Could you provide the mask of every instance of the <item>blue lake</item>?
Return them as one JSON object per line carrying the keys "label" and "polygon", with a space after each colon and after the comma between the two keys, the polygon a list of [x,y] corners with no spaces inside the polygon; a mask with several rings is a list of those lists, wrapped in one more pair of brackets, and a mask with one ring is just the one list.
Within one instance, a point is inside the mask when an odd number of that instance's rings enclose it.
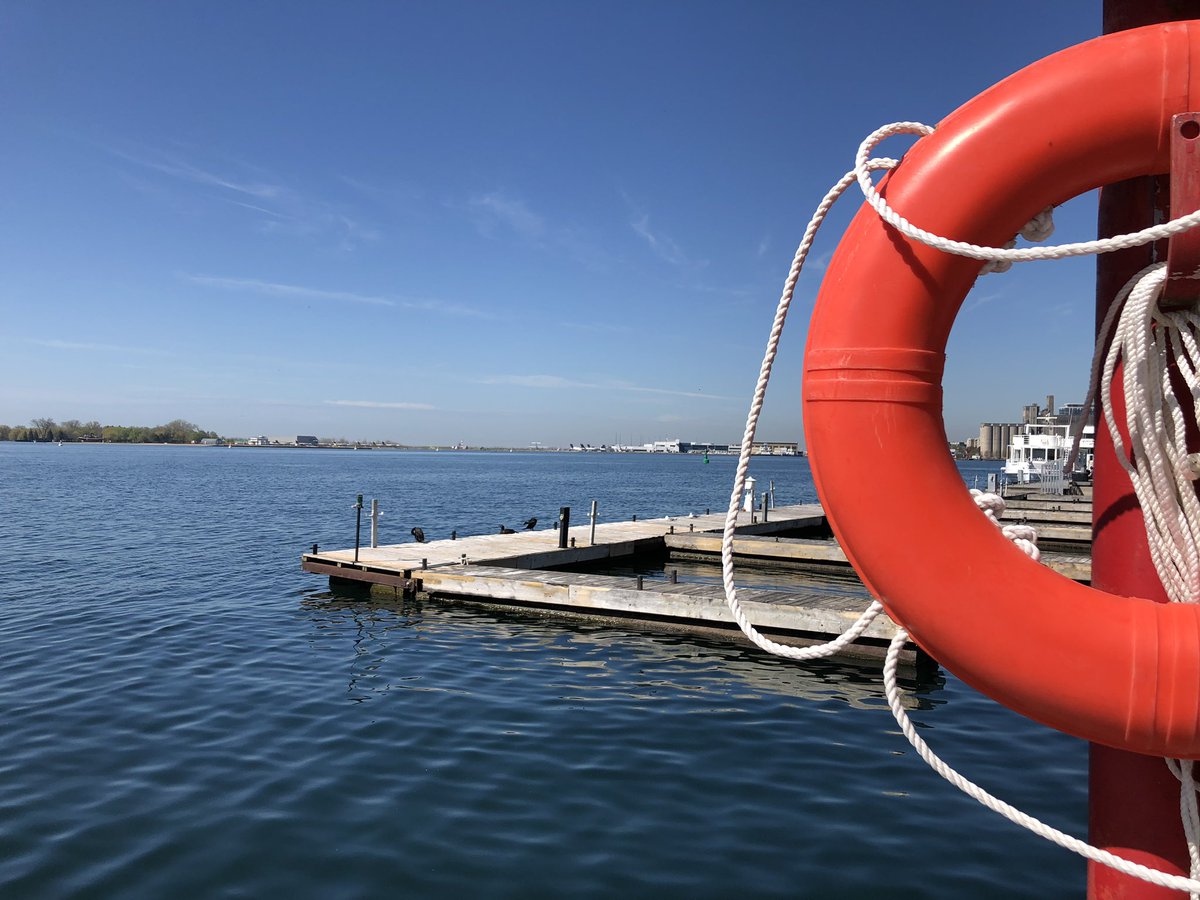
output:
{"label": "blue lake", "polygon": [[[380,604],[333,597],[325,579],[299,572],[299,555],[314,542],[332,548],[354,543],[354,495],[380,500],[382,543],[404,541],[415,524],[434,537],[496,530],[535,515],[548,524],[565,504],[578,522],[596,498],[602,520],[721,510],[728,501],[735,460],[727,457],[555,454],[281,450],[0,443],[0,543],[8,557],[0,587],[0,897],[270,897],[307,898],[489,896],[1047,897],[1083,892],[1085,864],[991,814],[940,780],[912,753],[885,706],[878,670],[833,664],[800,666],[728,643],[432,603]],[[912,693],[913,716],[927,739],[951,764],[1015,805],[1077,835],[1086,830],[1086,745],[1011,715],[946,675]],[[816,500],[806,459],[759,458],[750,471],[762,484],[773,479],[780,504]],[[989,469],[964,468],[967,482]]]}

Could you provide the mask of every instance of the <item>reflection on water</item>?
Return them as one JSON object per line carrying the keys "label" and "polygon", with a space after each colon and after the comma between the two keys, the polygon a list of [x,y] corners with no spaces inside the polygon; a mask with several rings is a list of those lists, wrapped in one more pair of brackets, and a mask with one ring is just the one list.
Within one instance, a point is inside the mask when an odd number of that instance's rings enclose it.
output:
{"label": "reflection on water", "polygon": [[[508,644],[540,655],[542,666],[590,670],[587,675],[613,677],[610,660],[616,648],[638,660],[644,667],[639,678],[627,686],[631,697],[646,691],[718,691],[741,703],[751,703],[765,694],[821,703],[841,703],[858,709],[887,709],[879,663],[820,660],[799,663],[731,643],[713,640],[687,633],[624,628],[612,623],[595,624],[572,617],[550,617],[518,611],[503,612],[445,601],[408,599],[383,601],[345,598],[329,592],[310,593],[302,602],[314,628],[350,640],[353,652],[348,669],[348,693],[358,702],[393,689],[383,665],[401,641],[396,632],[414,630],[420,638],[439,640],[448,632],[454,640],[476,639],[486,644]],[[921,677],[909,670],[900,678],[906,709],[931,709],[946,679],[936,670]],[[731,691],[729,680],[733,679],[746,690]],[[411,680],[398,684],[402,689],[414,689]],[[578,702],[590,702],[588,695],[581,695]]]}

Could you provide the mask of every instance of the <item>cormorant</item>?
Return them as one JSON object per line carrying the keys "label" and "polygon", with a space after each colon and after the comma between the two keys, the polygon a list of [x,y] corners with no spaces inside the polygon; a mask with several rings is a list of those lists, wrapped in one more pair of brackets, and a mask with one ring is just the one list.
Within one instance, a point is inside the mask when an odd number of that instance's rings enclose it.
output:
{"label": "cormorant", "polygon": [[532,517],[523,523],[526,530],[530,530],[534,529],[538,521],[536,517]]}
{"label": "cormorant", "polygon": [[514,534],[516,533],[514,529],[510,529],[503,525],[499,525],[499,534]]}
{"label": "cormorant", "polygon": [[426,539],[423,529],[417,527],[411,528],[411,533],[417,543],[423,543]]}

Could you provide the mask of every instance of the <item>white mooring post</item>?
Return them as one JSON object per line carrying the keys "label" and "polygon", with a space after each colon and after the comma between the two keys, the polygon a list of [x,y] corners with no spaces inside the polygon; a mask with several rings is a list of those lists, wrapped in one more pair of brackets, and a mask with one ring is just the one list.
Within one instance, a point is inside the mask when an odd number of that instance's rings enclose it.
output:
{"label": "white mooring post", "polygon": [[371,503],[370,520],[371,529],[370,534],[370,545],[373,549],[378,547],[378,521],[380,514],[377,499],[372,499]]}
{"label": "white mooring post", "polygon": [[751,476],[747,476],[745,483],[745,491],[742,508],[744,512],[754,513],[755,509],[755,479]]}
{"label": "white mooring post", "polygon": [[597,518],[597,501],[594,499],[591,503],[589,516],[590,520],[590,532],[589,545],[595,545],[595,534]]}

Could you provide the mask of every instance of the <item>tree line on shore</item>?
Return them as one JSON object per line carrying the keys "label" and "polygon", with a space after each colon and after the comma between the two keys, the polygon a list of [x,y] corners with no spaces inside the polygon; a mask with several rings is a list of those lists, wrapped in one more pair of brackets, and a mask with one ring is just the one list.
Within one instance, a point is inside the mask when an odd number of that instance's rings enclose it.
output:
{"label": "tree line on shore", "polygon": [[59,423],[47,418],[36,418],[27,426],[0,425],[0,441],[82,441],[124,443],[192,443],[205,438],[218,438],[217,433],[203,430],[191,422],[179,419],[157,426],[137,426],[103,425],[97,421],[82,422],[72,419]]}

